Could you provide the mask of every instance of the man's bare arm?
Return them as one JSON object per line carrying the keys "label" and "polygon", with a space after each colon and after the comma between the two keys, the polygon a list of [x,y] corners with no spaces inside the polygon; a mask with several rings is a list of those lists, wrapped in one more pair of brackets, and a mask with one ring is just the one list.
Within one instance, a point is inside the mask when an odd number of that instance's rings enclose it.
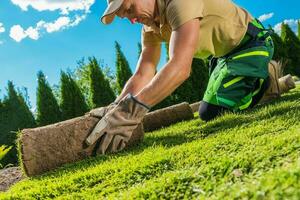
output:
{"label": "man's bare arm", "polygon": [[137,65],[137,69],[133,76],[128,80],[120,95],[119,95],[115,101],[117,102],[119,101],[125,96],[129,93],[135,95],[139,92],[151,81],[155,74],[157,65],[159,61],[160,57],[161,49],[160,43],[156,45],[152,45],[144,46],[142,47],[142,51]]}
{"label": "man's bare arm", "polygon": [[151,106],[155,105],[161,101],[169,95],[188,78],[190,74],[192,61],[196,48],[199,36],[199,25],[200,27],[199,19],[193,19],[180,27],[176,30],[172,32],[170,43],[169,51],[170,55],[170,60],[159,73],[155,75],[151,82],[141,91],[135,96],[136,98],[147,105]]}

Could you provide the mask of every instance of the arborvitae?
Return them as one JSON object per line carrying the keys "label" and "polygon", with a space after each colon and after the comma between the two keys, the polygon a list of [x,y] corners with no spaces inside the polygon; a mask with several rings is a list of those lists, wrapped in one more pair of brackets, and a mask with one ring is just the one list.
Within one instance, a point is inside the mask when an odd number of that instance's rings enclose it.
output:
{"label": "arborvitae", "polygon": [[122,90],[126,83],[132,75],[132,72],[130,68],[129,64],[124,55],[118,42],[115,42],[116,56],[116,72],[117,84],[117,88],[119,95],[122,91]]}
{"label": "arborvitae", "polygon": [[274,54],[272,59],[278,61],[283,61],[287,59],[287,48],[286,48],[284,43],[282,39],[276,32],[272,31],[271,36],[273,40],[274,46]]}
{"label": "arborvitae", "polygon": [[9,120],[11,114],[9,110],[7,105],[6,104],[8,100],[8,97],[5,97],[3,101],[0,105],[1,105],[0,108],[0,145],[8,143],[7,141],[11,140],[8,137],[10,127]]}
{"label": "arborvitae", "polygon": [[298,38],[300,41],[300,20],[298,20]]}
{"label": "arborvitae", "polygon": [[0,139],[0,143],[9,146],[14,146],[0,163],[4,166],[8,164],[17,164],[17,153],[16,146],[17,132],[25,128],[31,128],[36,126],[35,120],[26,103],[25,102],[24,98],[21,93],[18,94],[15,89],[13,83],[9,81],[7,91],[9,92],[5,98],[1,107],[0,120],[0,133],[1,131]]}
{"label": "arborvitae", "polygon": [[204,60],[198,58],[194,58],[192,64],[192,71],[190,76],[189,79],[191,82],[193,89],[193,94],[191,98],[191,103],[202,100],[204,94],[208,83],[209,77],[208,67],[204,61]]}
{"label": "arborvitae", "polygon": [[24,127],[35,127],[37,125],[32,112],[31,111],[25,99],[25,95],[24,97],[20,92],[18,95],[19,96],[20,106],[21,104],[20,109],[22,109],[23,115],[26,120],[22,121],[24,122]]}
{"label": "arborvitae", "polygon": [[15,89],[13,84],[10,80],[8,83],[8,96],[4,101],[4,105],[11,111],[9,114],[11,118],[12,119],[8,122],[13,126],[17,127],[18,128],[13,130],[16,130],[21,129],[27,127],[35,127],[36,123],[34,117],[25,101],[25,100],[21,93],[18,94]]}
{"label": "arborvitae", "polygon": [[[77,61],[78,66],[77,67],[74,74],[75,78],[75,79],[83,94],[85,98],[85,99],[89,99],[90,93],[89,73],[89,67],[87,63],[86,63],[84,58],[80,59],[82,60]],[[87,103],[88,103],[89,107],[93,107],[90,104],[89,100]]]}
{"label": "arborvitae", "polygon": [[37,95],[37,122],[39,126],[42,126],[58,122],[62,120],[62,115],[57,101],[48,82],[47,82],[44,74],[40,71],[39,71],[37,75],[38,79]]}
{"label": "arborvitae", "polygon": [[109,85],[113,92],[114,96],[115,97],[117,93],[116,75],[112,70],[112,68],[107,65],[101,65],[101,67],[100,68],[103,73],[105,78],[109,83]]}
{"label": "arborvitae", "polygon": [[193,87],[192,83],[190,79],[186,79],[172,94],[173,98],[173,104],[177,104],[183,102],[187,102],[191,103],[193,100]]}
{"label": "arborvitae", "polygon": [[116,97],[111,87],[109,82],[105,77],[95,57],[89,59],[89,72],[90,92],[90,97],[89,99],[93,108],[98,107],[106,106],[114,101]]}
{"label": "arborvitae", "polygon": [[288,63],[286,68],[284,68],[284,72],[285,74],[290,73],[290,74],[300,76],[300,42],[296,35],[291,29],[288,25],[283,23],[281,27],[281,37],[284,43],[287,48]]}
{"label": "arborvitae", "polygon": [[62,71],[61,74],[61,80],[60,78],[61,84],[60,82],[61,87],[60,92],[61,90],[61,105],[60,105],[62,113],[63,120],[65,120],[73,118],[84,115],[88,110],[88,107],[86,103],[83,95],[80,90],[78,85],[77,84],[71,76],[70,72],[68,74]]}

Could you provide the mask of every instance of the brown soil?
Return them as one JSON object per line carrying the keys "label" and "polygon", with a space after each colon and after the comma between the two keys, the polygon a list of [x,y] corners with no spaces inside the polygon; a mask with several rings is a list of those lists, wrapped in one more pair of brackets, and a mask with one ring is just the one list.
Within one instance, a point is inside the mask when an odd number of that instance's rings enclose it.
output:
{"label": "brown soil", "polygon": [[7,190],[14,184],[20,181],[26,177],[22,174],[22,173],[21,169],[18,167],[11,167],[9,168],[8,168],[0,170],[0,192],[2,192]]}

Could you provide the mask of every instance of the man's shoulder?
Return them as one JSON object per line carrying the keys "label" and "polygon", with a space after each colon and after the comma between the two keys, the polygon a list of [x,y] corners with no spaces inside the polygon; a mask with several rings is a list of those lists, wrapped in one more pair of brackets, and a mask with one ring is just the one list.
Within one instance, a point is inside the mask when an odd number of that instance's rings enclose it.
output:
{"label": "man's shoulder", "polygon": [[203,18],[204,2],[200,0],[187,0],[189,1],[183,0],[166,0],[165,3],[164,12],[163,14],[167,22],[168,23],[169,23],[173,30],[177,29],[180,26],[190,20],[196,18]]}

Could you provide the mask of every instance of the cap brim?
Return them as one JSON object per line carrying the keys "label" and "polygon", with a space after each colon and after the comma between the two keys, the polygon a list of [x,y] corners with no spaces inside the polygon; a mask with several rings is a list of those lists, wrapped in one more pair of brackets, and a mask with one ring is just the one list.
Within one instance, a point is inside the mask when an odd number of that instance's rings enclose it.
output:
{"label": "cap brim", "polygon": [[123,0],[115,0],[110,3],[109,4],[102,16],[101,18],[101,22],[104,24],[108,24],[112,23],[113,19],[114,21],[115,15],[115,14],[121,6],[123,2]]}

